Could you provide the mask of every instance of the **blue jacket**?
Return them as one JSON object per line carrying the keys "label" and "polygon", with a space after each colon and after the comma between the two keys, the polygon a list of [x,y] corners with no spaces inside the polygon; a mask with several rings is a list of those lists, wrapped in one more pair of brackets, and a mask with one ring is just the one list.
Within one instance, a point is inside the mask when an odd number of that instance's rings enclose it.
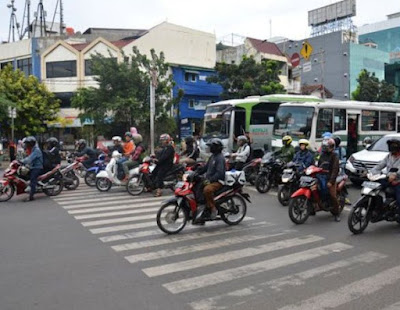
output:
{"label": "blue jacket", "polygon": [[33,148],[31,153],[29,156],[22,160],[22,163],[25,164],[29,164],[31,169],[43,169],[43,157],[42,152],[38,146],[37,143]]}
{"label": "blue jacket", "polygon": [[339,159],[339,163],[340,167],[344,169],[344,168],[346,164],[346,149],[340,146],[335,149],[335,153],[337,154]]}
{"label": "blue jacket", "polygon": [[293,162],[298,164],[302,164],[302,165],[299,169],[300,173],[301,172],[306,168],[312,165],[314,160],[312,153],[310,151],[306,150],[307,151],[298,151],[295,155],[293,159]]}

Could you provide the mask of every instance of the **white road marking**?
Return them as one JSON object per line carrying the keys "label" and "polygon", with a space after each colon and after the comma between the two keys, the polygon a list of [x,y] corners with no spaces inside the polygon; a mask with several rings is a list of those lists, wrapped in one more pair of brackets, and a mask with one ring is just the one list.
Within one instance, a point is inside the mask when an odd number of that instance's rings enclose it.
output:
{"label": "white road marking", "polygon": [[102,198],[103,197],[110,197],[111,194],[113,198],[114,197],[123,197],[128,198],[126,197],[131,197],[133,196],[128,196],[128,194],[123,192],[121,193],[114,193],[107,195],[106,195],[103,193],[83,193],[80,195],[79,195],[72,197],[65,197],[61,196],[58,198],[54,198],[54,200],[58,203],[62,202],[64,203],[66,202],[79,201],[83,199],[85,199],[96,198],[97,200]]}
{"label": "white road marking", "polygon": [[104,225],[120,223],[131,222],[142,221],[140,220],[156,219],[156,213],[152,213],[154,214],[129,217],[116,218],[104,220],[91,221],[85,222],[81,222],[81,224],[85,227],[97,226]]}
{"label": "white road marking", "polygon": [[[126,195],[124,196],[118,197],[114,197],[113,195],[109,195],[105,197],[100,197],[89,199],[80,199],[79,201],[80,205],[82,203],[90,203],[88,202],[95,203],[101,201],[121,201],[134,200],[132,201],[138,200],[136,197],[136,199],[131,196]],[[69,205],[74,202],[66,201],[68,202],[61,201],[57,203],[63,206],[65,205]]]}
{"label": "white road marking", "polygon": [[77,204],[72,204],[67,206],[63,206],[64,209],[68,210],[75,209],[88,208],[92,207],[93,208],[103,206],[108,206],[112,205],[117,206],[122,203],[125,204],[130,203],[128,204],[134,205],[135,203],[147,201],[151,201],[153,202],[158,201],[161,203],[165,198],[162,199],[159,197],[155,198],[145,199],[126,199],[122,201],[117,200],[111,201],[102,202],[102,200],[99,200],[99,201],[95,203]]}
{"label": "white road marking", "polygon": [[96,234],[114,232],[118,231],[131,230],[143,228],[156,227],[157,225],[155,220],[147,222],[142,223],[126,225],[122,225],[106,227],[100,228],[92,229],[88,230],[93,234]]}
{"label": "white road marking", "polygon": [[133,204],[125,205],[121,205],[109,207],[100,207],[96,208],[96,207],[91,208],[87,208],[75,210],[68,211],[68,213],[72,215],[79,214],[88,214],[100,212],[105,211],[112,211],[130,209],[138,209],[152,207],[156,206],[160,207],[161,206],[160,202],[148,202],[150,203]]}
{"label": "white road marking", "polygon": [[116,216],[123,215],[133,214],[137,214],[148,213],[153,212],[153,213],[159,210],[159,207],[154,207],[150,208],[146,208],[134,210],[130,210],[124,211],[113,212],[99,213],[86,215],[74,216],[75,219],[80,220],[85,219],[100,218]]}

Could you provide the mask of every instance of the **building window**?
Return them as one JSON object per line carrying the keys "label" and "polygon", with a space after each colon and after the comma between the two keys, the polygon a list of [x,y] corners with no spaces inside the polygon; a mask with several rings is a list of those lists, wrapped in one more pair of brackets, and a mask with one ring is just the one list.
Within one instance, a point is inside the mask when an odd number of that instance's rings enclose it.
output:
{"label": "building window", "polygon": [[379,111],[363,110],[362,113],[362,131],[378,131],[379,129]]}
{"label": "building window", "polygon": [[197,80],[197,74],[188,72],[185,72],[185,81],[188,82],[196,82]]}
{"label": "building window", "polygon": [[32,74],[32,58],[25,58],[27,59],[22,59],[17,61],[17,68],[24,72],[26,76],[28,76]]}
{"label": "building window", "polygon": [[60,61],[58,62],[50,62],[46,63],[46,74],[47,78],[51,78],[70,77],[76,77],[77,75],[77,68],[76,61]]}
{"label": "building window", "polygon": [[0,64],[0,70],[4,69],[7,65],[9,65],[13,66],[13,62],[11,61],[7,61],[9,62],[4,62]]}
{"label": "building window", "polygon": [[73,97],[74,93],[70,92],[64,92],[60,93],[55,93],[55,97],[61,101],[60,103],[60,107],[63,108],[71,108],[71,98]]}
{"label": "building window", "polygon": [[86,59],[88,60],[85,60],[85,76],[90,76],[94,75],[92,73],[92,61],[90,59]]}

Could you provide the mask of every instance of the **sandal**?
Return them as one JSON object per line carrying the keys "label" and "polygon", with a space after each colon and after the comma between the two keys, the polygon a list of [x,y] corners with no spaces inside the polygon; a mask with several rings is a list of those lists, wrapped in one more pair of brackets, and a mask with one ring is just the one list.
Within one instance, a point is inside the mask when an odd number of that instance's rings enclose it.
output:
{"label": "sandal", "polygon": [[154,193],[154,197],[158,197],[162,196],[162,190],[161,189],[157,189],[155,195]]}

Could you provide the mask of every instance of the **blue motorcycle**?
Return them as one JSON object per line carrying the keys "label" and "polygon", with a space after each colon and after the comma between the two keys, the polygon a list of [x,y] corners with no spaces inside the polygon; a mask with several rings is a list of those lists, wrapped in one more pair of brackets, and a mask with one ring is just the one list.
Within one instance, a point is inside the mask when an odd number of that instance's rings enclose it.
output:
{"label": "blue motorcycle", "polygon": [[102,155],[99,155],[98,159],[94,164],[94,166],[88,169],[84,178],[85,183],[89,186],[92,187],[96,186],[96,176],[100,171],[105,170],[106,166],[105,159],[106,159],[106,155],[104,154],[100,154]]}

